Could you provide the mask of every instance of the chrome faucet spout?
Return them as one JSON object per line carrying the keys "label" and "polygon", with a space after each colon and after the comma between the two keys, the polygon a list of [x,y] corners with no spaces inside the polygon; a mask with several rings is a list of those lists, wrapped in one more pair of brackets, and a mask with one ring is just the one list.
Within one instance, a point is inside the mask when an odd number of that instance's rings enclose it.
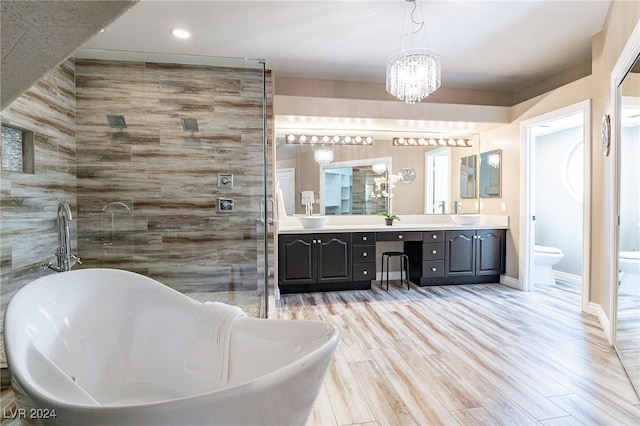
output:
{"label": "chrome faucet spout", "polygon": [[53,265],[50,261],[46,266],[51,269],[57,272],[68,271],[77,263],[82,264],[81,260],[71,252],[71,244],[69,222],[73,220],[72,214],[69,204],[66,202],[60,202],[58,206],[57,217],[57,228],[58,246],[56,253],[57,265]]}

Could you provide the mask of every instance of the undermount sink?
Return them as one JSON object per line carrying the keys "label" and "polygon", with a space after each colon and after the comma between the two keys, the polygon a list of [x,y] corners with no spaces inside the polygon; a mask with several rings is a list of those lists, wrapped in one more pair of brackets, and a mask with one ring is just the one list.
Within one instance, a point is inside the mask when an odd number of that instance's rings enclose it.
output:
{"label": "undermount sink", "polygon": [[465,226],[477,225],[480,219],[480,214],[456,214],[451,216],[451,220],[458,225]]}
{"label": "undermount sink", "polygon": [[298,219],[303,228],[308,229],[318,229],[323,227],[327,222],[329,218],[326,216],[299,216]]}

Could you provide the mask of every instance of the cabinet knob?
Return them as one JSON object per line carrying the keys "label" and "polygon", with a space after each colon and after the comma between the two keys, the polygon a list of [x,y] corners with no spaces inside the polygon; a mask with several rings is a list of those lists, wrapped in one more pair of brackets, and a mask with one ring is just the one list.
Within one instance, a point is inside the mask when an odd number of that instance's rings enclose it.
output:
{"label": "cabinet knob", "polygon": [[314,244],[318,243],[317,242],[317,240],[313,239],[312,242]]}
{"label": "cabinet knob", "polygon": [[436,273],[437,269],[436,267],[432,267],[431,269],[434,273],[435,271]]}
{"label": "cabinet knob", "polygon": [[368,273],[368,271],[364,270],[363,273],[363,275],[367,275]]}
{"label": "cabinet knob", "polygon": [[404,238],[403,237],[402,234],[398,235],[399,240],[400,239]]}
{"label": "cabinet knob", "polygon": [[432,254],[437,254],[437,250],[432,250]]}
{"label": "cabinet knob", "polygon": [[368,253],[364,252],[363,255],[363,257],[367,257]]}
{"label": "cabinet knob", "polygon": [[363,241],[367,241],[368,238],[365,236],[363,237],[362,238]]}
{"label": "cabinet knob", "polygon": [[437,239],[437,235],[433,234],[432,237],[432,239]]}

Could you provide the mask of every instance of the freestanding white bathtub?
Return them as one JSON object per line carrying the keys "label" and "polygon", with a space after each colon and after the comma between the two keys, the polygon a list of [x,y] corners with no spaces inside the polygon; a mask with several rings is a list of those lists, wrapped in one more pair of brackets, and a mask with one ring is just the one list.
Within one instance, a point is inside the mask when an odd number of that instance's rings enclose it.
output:
{"label": "freestanding white bathtub", "polygon": [[125,271],[109,269],[84,269],[50,275],[34,281],[22,288],[9,303],[4,320],[5,348],[18,408],[14,414],[19,418],[32,417],[46,424],[81,425],[303,425],[308,418],[339,339],[339,330],[332,324],[320,321],[255,319],[244,316],[233,318],[227,342],[228,370],[223,378],[219,377],[220,366],[210,363],[206,346],[194,344],[194,330],[203,325],[201,314],[204,305],[148,277]]}

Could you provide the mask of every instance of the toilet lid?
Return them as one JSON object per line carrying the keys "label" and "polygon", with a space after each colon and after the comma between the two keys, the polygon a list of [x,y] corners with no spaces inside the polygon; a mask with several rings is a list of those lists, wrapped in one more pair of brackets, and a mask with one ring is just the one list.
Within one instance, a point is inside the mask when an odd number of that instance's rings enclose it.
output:
{"label": "toilet lid", "polygon": [[619,254],[620,258],[627,259],[640,260],[640,251],[621,251]]}
{"label": "toilet lid", "polygon": [[539,245],[535,245],[535,252],[551,254],[561,254],[562,250],[558,248],[552,247],[543,246]]}

